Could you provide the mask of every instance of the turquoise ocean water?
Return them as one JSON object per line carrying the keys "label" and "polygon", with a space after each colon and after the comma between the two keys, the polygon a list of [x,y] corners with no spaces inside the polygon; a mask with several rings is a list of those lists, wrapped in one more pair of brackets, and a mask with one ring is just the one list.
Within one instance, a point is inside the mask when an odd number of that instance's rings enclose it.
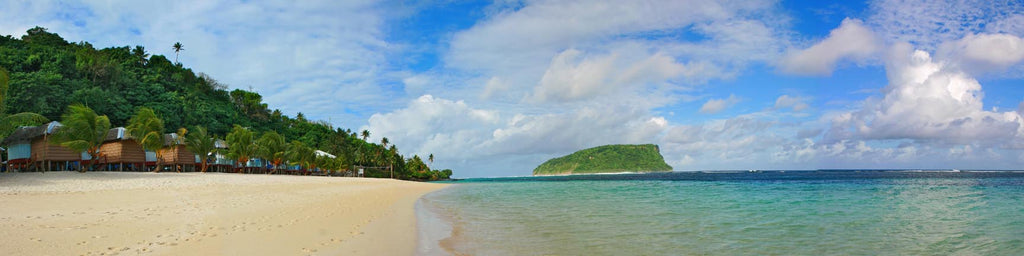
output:
{"label": "turquoise ocean water", "polygon": [[456,254],[473,255],[1024,255],[1024,172],[848,171],[766,171],[755,173],[675,173],[472,179],[455,182],[456,186],[429,194],[420,200],[420,253],[434,255]]}

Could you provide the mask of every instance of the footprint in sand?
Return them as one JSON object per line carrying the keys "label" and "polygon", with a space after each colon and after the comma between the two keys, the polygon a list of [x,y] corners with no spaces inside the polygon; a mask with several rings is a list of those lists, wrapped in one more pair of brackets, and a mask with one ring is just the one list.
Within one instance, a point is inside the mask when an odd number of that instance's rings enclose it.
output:
{"label": "footprint in sand", "polygon": [[318,250],[314,249],[302,248],[301,251],[306,253],[310,253],[315,252]]}

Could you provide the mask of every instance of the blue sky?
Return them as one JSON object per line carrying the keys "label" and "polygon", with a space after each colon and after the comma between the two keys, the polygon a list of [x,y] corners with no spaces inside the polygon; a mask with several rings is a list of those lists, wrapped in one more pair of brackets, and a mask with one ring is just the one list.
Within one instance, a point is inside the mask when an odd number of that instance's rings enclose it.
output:
{"label": "blue sky", "polygon": [[385,136],[405,154],[436,155],[435,168],[453,168],[457,177],[522,176],[547,159],[588,147],[616,143],[656,143],[675,170],[742,169],[894,168],[1019,169],[1024,163],[1024,38],[1024,3],[980,1],[684,1],[360,1],[6,1],[0,4],[0,34],[19,36],[35,25],[46,27],[71,41],[88,41],[99,47],[144,45],[152,54],[174,55],[170,46],[177,41],[185,45],[180,62],[235,88],[251,89],[264,95],[270,106],[293,116],[298,112],[348,128],[371,131],[373,141]]}

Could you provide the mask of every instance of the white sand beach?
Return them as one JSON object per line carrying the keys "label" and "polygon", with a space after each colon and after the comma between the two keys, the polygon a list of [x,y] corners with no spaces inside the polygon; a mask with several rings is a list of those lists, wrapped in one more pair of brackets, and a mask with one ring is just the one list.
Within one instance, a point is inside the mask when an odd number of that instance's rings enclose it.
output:
{"label": "white sand beach", "polygon": [[416,252],[417,238],[414,202],[424,194],[447,185],[381,179],[204,173],[176,173],[48,172],[44,173],[0,173],[0,255],[343,255],[411,255]]}

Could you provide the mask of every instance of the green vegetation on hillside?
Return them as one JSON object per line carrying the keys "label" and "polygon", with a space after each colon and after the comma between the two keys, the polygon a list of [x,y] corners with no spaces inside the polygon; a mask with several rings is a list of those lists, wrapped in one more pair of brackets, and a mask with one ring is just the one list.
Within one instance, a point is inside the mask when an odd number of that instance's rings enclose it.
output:
{"label": "green vegetation on hillside", "polygon": [[621,172],[664,172],[671,171],[672,167],[665,163],[657,145],[647,144],[643,145],[607,145],[581,150],[565,156],[548,160],[533,170],[533,175],[554,175]]}
{"label": "green vegetation on hillside", "polygon": [[[301,112],[294,119],[275,109],[271,111],[258,93],[242,90],[227,91],[228,86],[203,73],[198,73],[161,55],[150,55],[143,46],[95,49],[89,42],[69,43],[58,35],[36,26],[19,39],[11,36],[0,36],[0,83],[0,89],[9,89],[0,93],[0,119],[5,121],[0,127],[0,139],[8,135],[16,125],[38,124],[48,120],[62,120],[61,116],[70,106],[79,104],[93,110],[99,115],[108,117],[112,126],[129,126],[129,121],[141,107],[149,108],[163,123],[164,133],[171,133],[185,127],[190,130],[200,127],[210,135],[223,139],[237,125],[253,131],[257,137],[269,132],[275,132],[289,142],[297,142],[314,150],[322,150],[343,159],[340,166],[393,166],[396,178],[422,180],[447,179],[451,170],[431,170],[419,156],[405,157],[384,138],[380,144],[366,141],[369,131],[358,132],[334,127],[327,122],[307,120]],[[282,161],[288,153],[281,154],[279,141],[271,141],[276,145],[265,156],[273,156],[272,162]],[[375,169],[367,169],[367,177],[389,177],[390,173]],[[180,43],[174,43],[175,54],[187,54]]]}

